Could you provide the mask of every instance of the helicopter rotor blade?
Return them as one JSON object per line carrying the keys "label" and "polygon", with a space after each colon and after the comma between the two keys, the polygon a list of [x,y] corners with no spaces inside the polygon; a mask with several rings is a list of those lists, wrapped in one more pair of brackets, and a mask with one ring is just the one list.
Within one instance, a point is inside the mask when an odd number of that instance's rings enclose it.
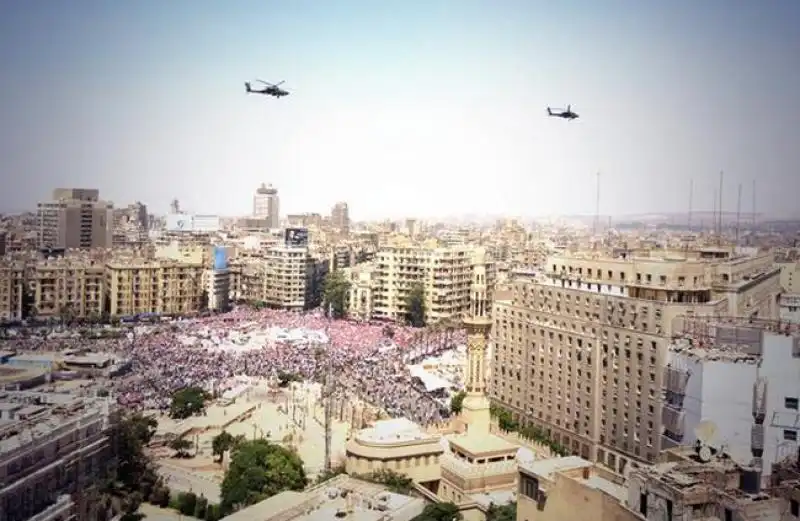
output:
{"label": "helicopter rotor blade", "polygon": [[285,84],[285,80],[283,80],[277,83],[272,86],[277,87],[283,84],[284,82]]}
{"label": "helicopter rotor blade", "polygon": [[256,81],[263,84],[268,86],[272,86],[273,85],[260,79],[256,79],[255,81]]}

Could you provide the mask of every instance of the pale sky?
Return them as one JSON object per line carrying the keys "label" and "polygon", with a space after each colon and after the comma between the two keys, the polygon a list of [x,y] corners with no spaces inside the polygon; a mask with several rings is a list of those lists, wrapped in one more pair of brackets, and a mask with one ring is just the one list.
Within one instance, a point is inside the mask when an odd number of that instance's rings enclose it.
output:
{"label": "pale sky", "polygon": [[[52,0],[0,3],[0,211],[31,208],[57,186],[99,188],[103,197],[121,205],[140,200],[162,215],[174,197],[189,211],[243,216],[252,210],[252,193],[262,181],[279,188],[282,213],[327,212],[337,200],[348,201],[353,219],[486,213],[520,215],[594,213],[595,172],[602,172],[601,212],[614,214],[687,210],[690,178],[695,182],[695,209],[710,209],[720,169],[726,171],[725,206],[734,210],[738,182],[745,186],[745,210],[750,211],[751,181],[757,179],[759,210],[779,215],[800,214],[800,2],[793,0],[548,1],[406,0],[158,1]],[[284,84],[292,95],[279,99],[244,94],[243,82],[257,78]],[[571,122],[547,117],[545,108],[570,105],[582,118]]]}

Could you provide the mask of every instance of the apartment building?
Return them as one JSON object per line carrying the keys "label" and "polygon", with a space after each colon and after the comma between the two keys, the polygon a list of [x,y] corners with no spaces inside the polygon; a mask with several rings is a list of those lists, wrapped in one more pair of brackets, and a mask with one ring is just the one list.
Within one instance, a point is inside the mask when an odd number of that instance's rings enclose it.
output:
{"label": "apartment building", "polygon": [[694,445],[697,441],[697,429],[702,422],[711,422],[717,427],[714,439],[704,439],[705,443],[716,449],[724,446],[726,453],[738,463],[756,468],[766,478],[770,473],[772,464],[798,454],[800,432],[800,327],[778,322],[746,319],[727,319],[687,318],[671,344],[665,374],[665,401],[662,414],[664,430],[661,447],[670,448],[682,445]]}
{"label": "apartment building", "polygon": [[253,217],[260,219],[266,219],[267,228],[276,228],[280,226],[279,201],[278,190],[271,185],[266,185],[262,183],[256,192],[253,198]]}
{"label": "apartment building", "polygon": [[22,319],[25,290],[25,268],[23,263],[7,261],[0,264],[0,322],[7,321],[18,321]]}
{"label": "apartment building", "polygon": [[63,257],[59,258],[41,260],[28,266],[25,278],[32,305],[31,313],[39,318],[58,318],[68,314],[75,317],[100,317],[103,311],[105,283],[105,263],[88,258],[75,258]]}
{"label": "apartment building", "polygon": [[109,315],[113,317],[146,314],[181,315],[192,313],[201,309],[206,299],[203,276],[206,268],[200,264],[193,264],[164,259],[157,260],[145,259],[123,259],[110,262],[106,265],[107,310]]}
{"label": "apartment building", "polygon": [[718,250],[674,253],[654,250],[643,252],[619,252],[616,256],[595,254],[550,257],[543,273],[517,275],[510,285],[510,297],[494,304],[491,397],[498,404],[508,409],[519,421],[541,427],[554,440],[582,457],[624,473],[630,461],[653,462],[660,451],[663,376],[674,320],[682,316],[741,316],[766,319],[776,316],[779,273],[768,256],[742,256]]}
{"label": "apartment building", "polygon": [[229,282],[234,299],[265,303],[268,307],[300,311],[316,307],[321,303],[324,279],[328,272],[330,260],[327,256],[317,256],[305,247],[274,246],[267,249],[261,257],[233,260],[229,267],[230,278]]}
{"label": "apartment building", "polygon": [[372,318],[399,321],[405,320],[407,314],[406,303],[411,290],[419,284],[424,288],[426,300],[426,323],[462,318],[470,310],[470,297],[476,284],[488,290],[489,303],[492,299],[496,272],[494,263],[483,248],[471,246],[454,246],[444,247],[436,240],[417,244],[406,238],[398,237],[380,249],[374,262],[376,267],[375,273],[376,285],[370,292],[374,300],[368,307],[372,309]]}
{"label": "apartment building", "polygon": [[331,225],[337,230],[344,234],[348,234],[350,229],[350,225],[349,208],[347,202],[337,202],[333,207],[331,213]]}
{"label": "apartment building", "polygon": [[52,201],[40,202],[37,209],[39,246],[43,248],[59,248],[63,249],[105,247],[111,247],[113,243],[113,204],[99,200],[99,191],[94,189],[57,189],[53,191]]}
{"label": "apartment building", "polygon": [[23,521],[29,519],[40,521],[65,521],[85,511],[86,505],[80,499],[106,476],[113,458],[109,434],[114,407],[109,399],[93,399],[65,394],[17,391],[0,393],[0,521]]}
{"label": "apartment building", "polygon": [[114,246],[122,246],[130,244],[140,244],[148,240],[149,222],[149,216],[147,212],[147,206],[140,202],[136,202],[123,208],[118,208],[113,210],[113,232],[112,240]]}

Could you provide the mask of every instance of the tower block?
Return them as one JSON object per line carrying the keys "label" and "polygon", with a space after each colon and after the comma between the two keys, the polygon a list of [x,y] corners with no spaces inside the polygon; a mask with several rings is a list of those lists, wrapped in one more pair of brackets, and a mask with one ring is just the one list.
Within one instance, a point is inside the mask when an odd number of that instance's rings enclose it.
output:
{"label": "tower block", "polygon": [[463,320],[467,333],[467,361],[465,371],[465,386],[467,394],[462,404],[462,414],[470,434],[489,434],[491,420],[490,403],[485,393],[486,389],[486,358],[487,342],[491,326],[491,319],[484,316],[473,316]]}

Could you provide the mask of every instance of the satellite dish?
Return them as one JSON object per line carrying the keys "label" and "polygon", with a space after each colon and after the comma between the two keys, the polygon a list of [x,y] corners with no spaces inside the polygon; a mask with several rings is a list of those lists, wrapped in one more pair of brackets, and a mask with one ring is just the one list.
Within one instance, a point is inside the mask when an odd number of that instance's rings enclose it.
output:
{"label": "satellite dish", "polygon": [[718,429],[715,423],[707,420],[703,420],[695,427],[694,431],[696,439],[699,443],[705,446],[712,447],[714,446],[714,441],[717,435]]}
{"label": "satellite dish", "polygon": [[703,462],[708,462],[712,460],[713,454],[710,447],[706,445],[701,445],[697,452],[699,459]]}

